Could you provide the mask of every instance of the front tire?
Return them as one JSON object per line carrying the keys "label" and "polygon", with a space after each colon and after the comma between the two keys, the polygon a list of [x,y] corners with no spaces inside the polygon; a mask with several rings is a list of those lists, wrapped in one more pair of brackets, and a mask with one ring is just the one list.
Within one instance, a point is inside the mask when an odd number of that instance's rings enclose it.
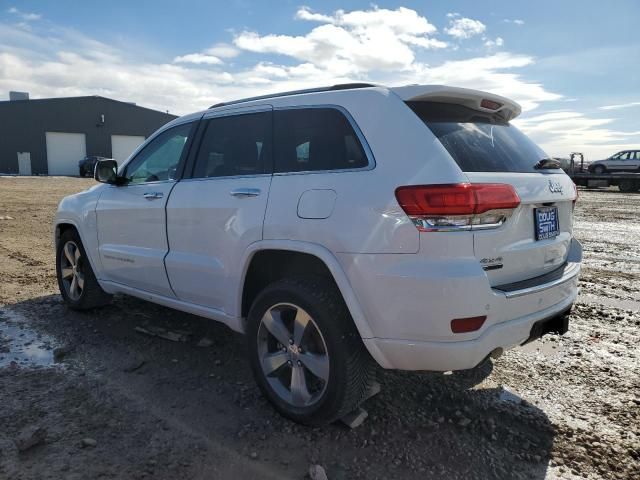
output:
{"label": "front tire", "polygon": [[323,278],[304,279],[303,278],[281,280],[270,285],[258,295],[249,312],[246,336],[251,367],[257,383],[264,395],[281,414],[296,422],[309,425],[321,425],[330,423],[353,411],[365,399],[375,375],[375,365],[362,342],[340,293],[332,283]]}
{"label": "front tire", "polygon": [[606,168],[602,165],[596,165],[593,170],[594,173],[600,175],[606,173]]}
{"label": "front tire", "polygon": [[112,296],[103,291],[96,279],[79,236],[75,229],[67,229],[62,233],[56,249],[56,271],[59,288],[64,301],[71,308],[77,310],[85,310],[105,305],[110,302]]}

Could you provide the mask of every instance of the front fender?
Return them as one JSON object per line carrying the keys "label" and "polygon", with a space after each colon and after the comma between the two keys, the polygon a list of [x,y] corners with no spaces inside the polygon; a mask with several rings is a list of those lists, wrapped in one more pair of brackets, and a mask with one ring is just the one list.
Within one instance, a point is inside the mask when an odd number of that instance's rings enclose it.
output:
{"label": "front fender", "polygon": [[57,243],[59,240],[61,225],[71,225],[77,230],[93,271],[98,281],[101,277],[102,267],[98,251],[98,243],[96,209],[101,190],[101,184],[83,192],[65,197],[60,203],[54,221],[53,229],[54,245],[57,249]]}

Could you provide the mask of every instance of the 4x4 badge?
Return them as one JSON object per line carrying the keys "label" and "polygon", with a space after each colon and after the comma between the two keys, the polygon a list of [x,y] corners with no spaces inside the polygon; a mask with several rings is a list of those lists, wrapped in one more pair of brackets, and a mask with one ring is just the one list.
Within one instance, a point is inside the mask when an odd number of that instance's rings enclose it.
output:
{"label": "4x4 badge", "polygon": [[563,187],[561,183],[557,181],[551,180],[549,180],[549,188],[550,192],[555,193],[563,193]]}

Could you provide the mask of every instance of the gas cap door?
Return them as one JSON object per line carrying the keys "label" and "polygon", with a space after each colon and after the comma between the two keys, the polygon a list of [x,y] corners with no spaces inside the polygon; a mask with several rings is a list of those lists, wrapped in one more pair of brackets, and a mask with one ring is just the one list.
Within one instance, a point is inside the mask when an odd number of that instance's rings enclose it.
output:
{"label": "gas cap door", "polygon": [[337,196],[336,192],[331,189],[314,189],[303,192],[298,203],[297,213],[300,218],[309,219],[325,219],[331,216],[334,209]]}

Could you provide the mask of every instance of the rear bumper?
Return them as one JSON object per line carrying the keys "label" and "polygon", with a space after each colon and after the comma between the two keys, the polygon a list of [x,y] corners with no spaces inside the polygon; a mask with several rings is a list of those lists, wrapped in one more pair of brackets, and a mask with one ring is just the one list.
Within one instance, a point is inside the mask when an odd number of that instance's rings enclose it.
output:
{"label": "rear bumper", "polygon": [[[376,361],[384,368],[390,369],[443,371],[469,369],[477,365],[497,348],[505,350],[524,343],[529,339],[536,323],[555,318],[569,310],[577,297],[582,247],[576,240],[572,240],[567,262],[562,268],[536,279],[492,288],[484,272],[475,258],[421,259],[411,255],[342,255],[341,262],[351,262],[358,268],[345,268],[373,333],[371,338],[362,339]],[[451,319],[473,317],[486,314],[486,320],[481,329],[475,332],[452,334]]]}
{"label": "rear bumper", "polygon": [[551,330],[555,331],[565,325],[566,316],[577,296],[573,294],[560,304],[540,312],[490,327],[478,339],[455,342],[412,342],[404,340],[382,339],[364,339],[365,344],[381,366],[388,369],[444,371],[469,369],[478,365],[496,349],[505,350],[532,341]]}

